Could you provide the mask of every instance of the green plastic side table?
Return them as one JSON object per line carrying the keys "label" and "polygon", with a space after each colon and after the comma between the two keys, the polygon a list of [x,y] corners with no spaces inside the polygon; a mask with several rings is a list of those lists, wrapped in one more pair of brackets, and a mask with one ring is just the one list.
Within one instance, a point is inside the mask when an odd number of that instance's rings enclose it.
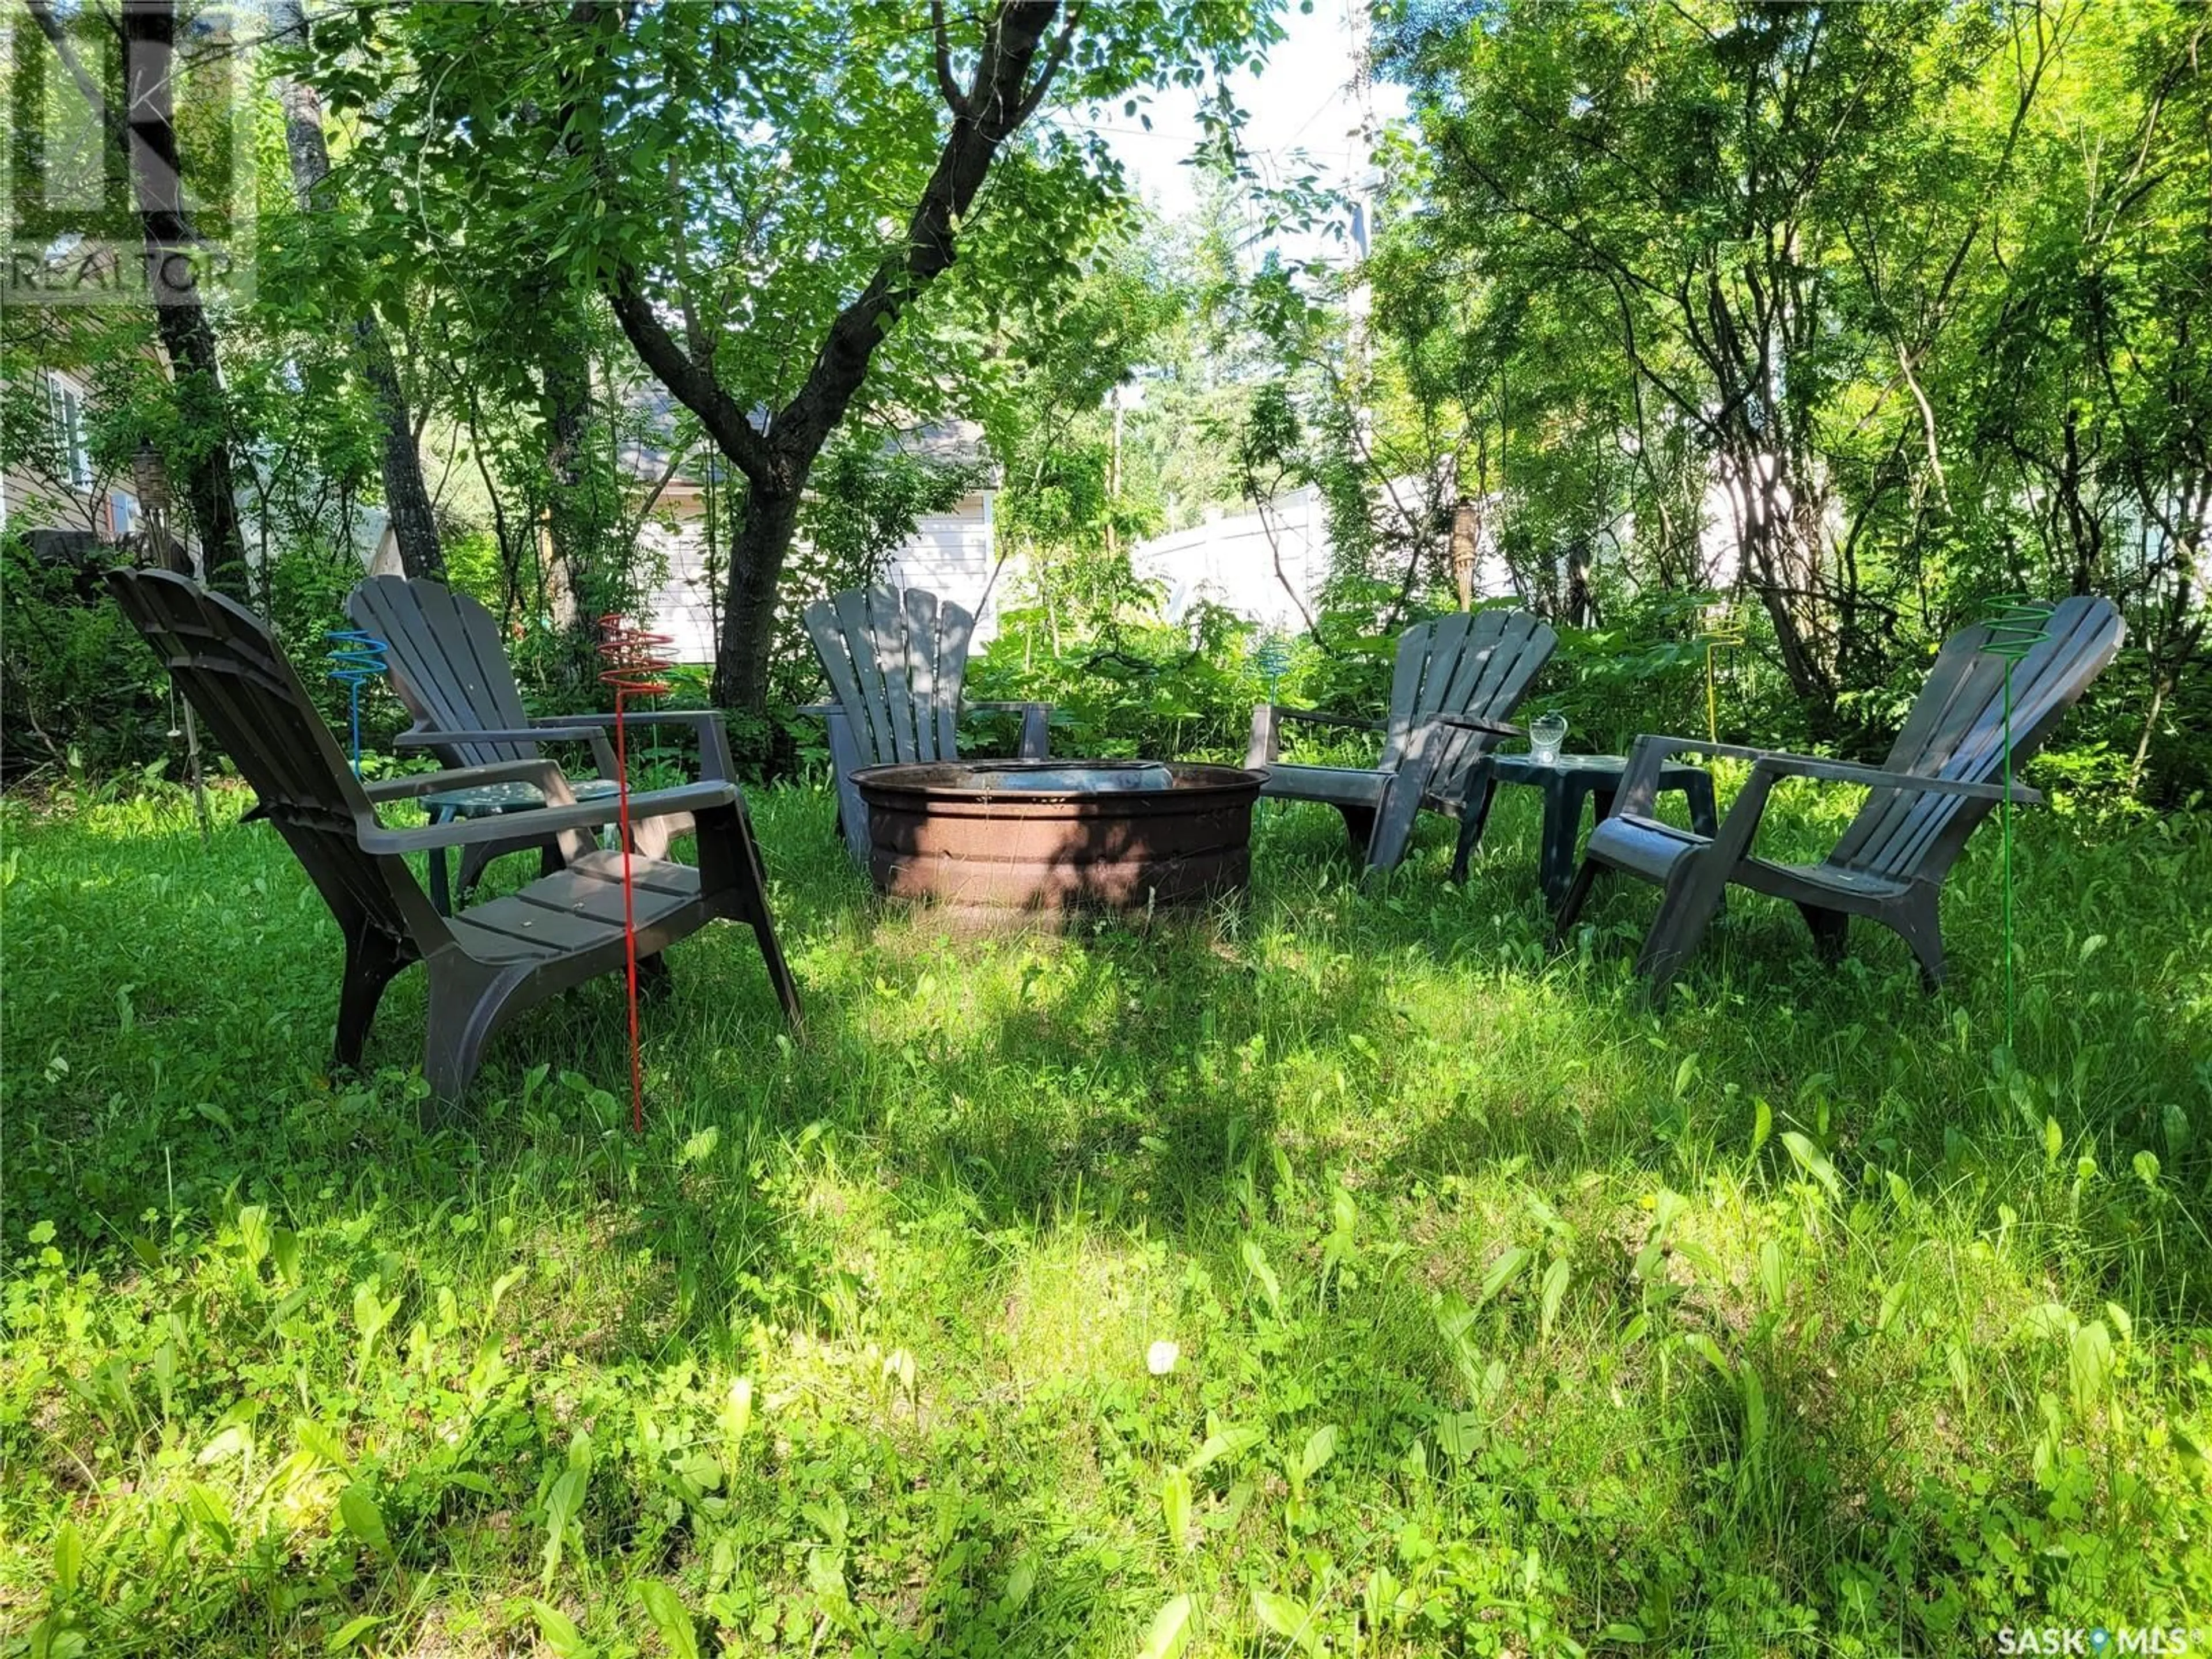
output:
{"label": "green plastic side table", "polygon": [[[1522,754],[1491,757],[1470,775],[1451,878],[1463,881],[1472,854],[1480,842],[1498,784],[1516,784],[1538,787],[1545,802],[1538,880],[1548,904],[1556,908],[1565,897],[1575,873],[1584,801],[1595,802],[1594,822],[1611,815],[1626,762],[1618,755],[1564,755],[1547,765]],[[1662,769],[1659,790],[1680,792],[1686,799],[1693,828],[1709,839],[1717,834],[1717,822],[1711,775],[1703,766],[1673,761]]]}

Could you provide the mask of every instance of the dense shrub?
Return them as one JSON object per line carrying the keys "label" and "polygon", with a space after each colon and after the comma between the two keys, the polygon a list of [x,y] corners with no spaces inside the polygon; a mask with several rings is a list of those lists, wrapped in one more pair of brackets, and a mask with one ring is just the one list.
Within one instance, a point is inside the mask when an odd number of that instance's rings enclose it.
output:
{"label": "dense shrub", "polygon": [[5,725],[0,744],[0,774],[12,783],[29,774],[59,770],[97,774],[142,769],[162,757],[167,748],[166,679],[104,587],[100,557],[76,565],[42,560],[20,536],[0,537],[0,673],[5,677]]}
{"label": "dense shrub", "polygon": [[[1121,622],[1076,645],[1063,638],[1063,653],[1054,654],[1044,613],[1035,608],[1002,612],[1001,630],[969,667],[966,692],[971,701],[1027,700],[1053,703],[1052,742],[1055,752],[1103,757],[1241,757],[1252,705],[1266,690],[1251,650],[1256,631],[1251,623],[1218,606],[1200,605],[1178,626],[1141,621]],[[1011,745],[1014,720],[1006,715],[1000,734]]]}

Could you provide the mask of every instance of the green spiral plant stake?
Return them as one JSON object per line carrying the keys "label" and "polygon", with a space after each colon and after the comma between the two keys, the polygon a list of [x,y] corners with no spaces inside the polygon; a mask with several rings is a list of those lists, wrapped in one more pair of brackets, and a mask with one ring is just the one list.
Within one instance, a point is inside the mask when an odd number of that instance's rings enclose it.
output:
{"label": "green spiral plant stake", "polygon": [[1279,634],[1270,632],[1262,639],[1255,653],[1255,664],[1267,683],[1269,702],[1276,701],[1279,682],[1289,667],[1291,659],[1290,647]]}
{"label": "green spiral plant stake", "polygon": [[1705,687],[1707,692],[1709,741],[1717,743],[1717,708],[1716,657],[1717,650],[1741,648],[1746,641],[1746,629],[1740,615],[1723,605],[1708,608],[1704,635]]}
{"label": "green spiral plant stake", "polygon": [[2052,607],[2017,594],[1997,598],[1984,619],[1988,636],[1982,650],[2002,660],[2002,728],[2001,867],[2007,1053],[2014,1053],[2014,977],[2013,903],[2012,754],[2013,670],[2017,664],[2049,639],[2048,626]]}

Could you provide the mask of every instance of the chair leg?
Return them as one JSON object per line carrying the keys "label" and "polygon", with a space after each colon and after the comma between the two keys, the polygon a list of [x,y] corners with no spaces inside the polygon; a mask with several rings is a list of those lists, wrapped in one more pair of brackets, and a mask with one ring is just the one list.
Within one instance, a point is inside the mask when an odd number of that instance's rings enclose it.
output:
{"label": "chair leg", "polygon": [[1911,896],[1879,918],[1905,939],[1919,963],[1923,990],[1931,995],[1941,988],[1946,971],[1937,900],[1934,890],[1916,890]]}
{"label": "chair leg", "polygon": [[801,1010],[798,990],[781,949],[763,897],[752,923],[764,965],[788,1022],[795,1030],[801,1024]]}
{"label": "chair leg", "polygon": [[[430,848],[427,856],[430,896],[434,911],[441,916],[450,916],[453,908],[448,875],[448,854],[444,847]],[[450,822],[457,815],[453,808],[441,805],[431,811],[431,824],[439,825]]]}
{"label": "chair leg", "polygon": [[[766,970],[789,1024],[797,1030],[802,1023],[799,993],[780,946],[768,900],[764,870],[749,818],[740,811],[733,815],[724,847],[733,865],[724,878],[735,892],[737,914],[752,926]],[[706,837],[702,837],[702,866],[711,854]],[[722,854],[718,850],[714,855],[718,865]],[[839,780],[842,796],[846,781]]]}
{"label": "chair leg", "polygon": [[1638,969],[1648,979],[1650,997],[1655,1006],[1662,1003],[1673,980],[1699,944],[1725,890],[1726,875],[1706,850],[1685,854],[1670,870],[1662,902],[1639,954]]}
{"label": "chair leg", "polygon": [[673,988],[673,975],[664,951],[638,958],[637,966],[641,999],[660,999],[670,994]]}
{"label": "chair leg", "polygon": [[1840,963],[1844,956],[1848,933],[1849,915],[1845,913],[1801,902],[1797,906],[1813,936],[1816,955],[1822,963],[1832,967]]}
{"label": "chair leg", "polygon": [[1048,757],[1048,711],[1043,705],[1031,704],[1024,708],[1017,757],[1025,760],[1042,760]]}
{"label": "chair leg", "polygon": [[1279,715],[1274,705],[1263,703],[1255,707],[1244,766],[1252,769],[1265,769],[1277,758],[1279,741]]}
{"label": "chair leg", "polygon": [[1568,932],[1578,918],[1600,875],[1605,873],[1606,867],[1595,860],[1584,858],[1556,913],[1551,944],[1555,951],[1564,944]]}
{"label": "chair leg", "polygon": [[388,983],[405,964],[394,939],[364,924],[349,932],[335,1046],[336,1062],[348,1067],[357,1067],[380,1000]]}
{"label": "chair leg", "polygon": [[1461,827],[1451,874],[1453,882],[1464,883],[1473,853],[1480,842],[1495,794],[1495,784],[1486,760],[1477,763],[1482,775],[1472,781],[1462,805]]}
{"label": "chair leg", "polygon": [[868,867],[871,857],[871,838],[867,809],[856,784],[848,776],[841,774],[837,781],[838,807],[836,829],[845,840],[850,858],[863,870]]}
{"label": "chair leg", "polygon": [[480,1064],[484,1048],[501,1021],[508,1000],[531,976],[527,968],[489,974],[472,966],[443,972],[432,967],[422,1070],[434,1097],[457,1105],[462,1100]]}
{"label": "chair leg", "polygon": [[1409,759],[1389,781],[1366,852],[1369,870],[1388,872],[1401,860],[1413,836],[1429,770]]}
{"label": "chair leg", "polygon": [[1349,837],[1356,851],[1364,860],[1367,857],[1371,842],[1376,816],[1376,809],[1362,805],[1338,804],[1337,807],[1345,823]]}
{"label": "chair leg", "polygon": [[[453,895],[453,902],[465,905],[471,892],[481,882],[486,871],[495,858],[515,849],[510,845],[486,843],[463,848]],[[556,855],[551,850],[549,845],[541,859],[541,873],[552,873],[561,866]]]}

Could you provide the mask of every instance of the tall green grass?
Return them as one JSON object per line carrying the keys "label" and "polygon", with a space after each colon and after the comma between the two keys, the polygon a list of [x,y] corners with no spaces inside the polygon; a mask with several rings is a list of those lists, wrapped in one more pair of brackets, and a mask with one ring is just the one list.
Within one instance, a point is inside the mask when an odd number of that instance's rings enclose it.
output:
{"label": "tall green grass", "polygon": [[[1993,835],[1977,841],[1945,897],[1953,983],[1926,999],[1899,942],[1866,933],[1840,970],[1818,967],[1793,911],[1741,895],[1662,1015],[1644,1008],[1627,964],[1653,895],[1624,884],[1557,957],[1533,889],[1534,803],[1510,791],[1468,887],[1448,885],[1441,825],[1395,878],[1362,886],[1321,809],[1264,811],[1249,902],[1194,921],[975,937],[874,904],[831,836],[827,797],[794,789],[754,802],[809,1027],[788,1039],[744,930],[719,929],[675,950],[672,994],[646,1010],[648,1133],[629,1133],[622,990],[614,978],[532,1013],[503,1036],[464,1115],[428,1114],[410,1068],[422,1010],[418,975],[393,988],[361,1079],[325,1073],[339,947],[322,906],[268,830],[226,822],[205,851],[180,807],[147,800],[5,821],[4,1351],[0,1351],[0,1632],[36,1654],[1972,1653],[2006,1628],[2212,1626],[2206,1207],[2212,1125],[2212,824],[2096,826],[2045,813],[2022,828],[2017,1055],[2004,1053]],[[1776,808],[1783,843],[1832,835],[1849,803],[1805,790]]]}

